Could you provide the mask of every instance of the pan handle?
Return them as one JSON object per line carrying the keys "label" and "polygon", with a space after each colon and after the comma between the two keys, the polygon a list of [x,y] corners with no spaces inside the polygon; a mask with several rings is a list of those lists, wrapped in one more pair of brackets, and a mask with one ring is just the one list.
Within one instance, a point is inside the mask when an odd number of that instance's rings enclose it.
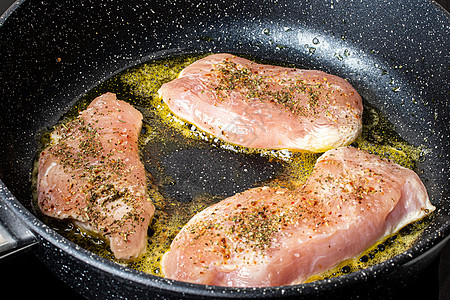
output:
{"label": "pan handle", "polygon": [[6,191],[9,192],[0,180],[0,260],[28,249],[38,243],[36,236],[24,225],[16,215],[6,204],[6,199],[3,197]]}

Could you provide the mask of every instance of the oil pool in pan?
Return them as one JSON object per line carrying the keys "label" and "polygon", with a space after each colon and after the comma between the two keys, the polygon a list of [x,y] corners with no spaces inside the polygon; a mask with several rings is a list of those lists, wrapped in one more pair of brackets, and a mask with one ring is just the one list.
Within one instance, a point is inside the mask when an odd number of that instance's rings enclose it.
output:
{"label": "oil pool in pan", "polygon": [[[160,262],[162,256],[169,248],[172,240],[185,223],[196,213],[210,205],[236,193],[261,185],[275,185],[295,188],[302,184],[308,177],[319,154],[298,153],[285,150],[264,150],[248,149],[225,143],[174,116],[158,96],[157,91],[162,84],[176,78],[179,72],[186,66],[205,55],[185,55],[150,61],[124,71],[99,85],[90,91],[68,112],[63,116],[60,122],[66,122],[75,116],[82,110],[96,97],[108,91],[116,93],[118,98],[129,102],[142,112],[144,118],[140,141],[141,156],[147,171],[148,193],[156,207],[156,213],[148,231],[149,236],[147,250],[143,256],[132,262],[117,261],[113,256],[106,241],[101,237],[81,230],[68,221],[61,221],[43,216],[35,209],[40,218],[61,234],[86,249],[123,265],[161,277]],[[364,100],[363,132],[353,145],[391,160],[403,166],[414,170],[416,163],[426,152],[426,148],[410,146],[396,134],[392,125],[373,107]],[[321,274],[312,276],[308,281],[312,281],[353,272],[370,266],[395,256],[410,247],[430,221],[429,217],[404,227],[397,233],[380,241],[355,258],[344,261],[334,268]],[[51,128],[42,136],[41,149],[49,143]],[[33,179],[37,177],[36,166],[33,173]],[[36,208],[36,193],[34,192],[34,205]]]}

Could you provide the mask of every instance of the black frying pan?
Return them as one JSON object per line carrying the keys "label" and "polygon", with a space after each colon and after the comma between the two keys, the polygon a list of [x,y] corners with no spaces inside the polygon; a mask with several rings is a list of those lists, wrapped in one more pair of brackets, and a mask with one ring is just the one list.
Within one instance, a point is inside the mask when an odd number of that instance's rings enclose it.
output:
{"label": "black frying pan", "polygon": [[[113,297],[148,298],[155,296],[196,298],[203,297],[249,298],[254,297],[336,297],[336,293],[348,297],[383,291],[420,271],[434,259],[450,234],[449,199],[449,53],[449,15],[434,3],[427,1],[258,1],[156,1],[18,1],[0,20],[1,98],[0,125],[0,184],[1,216],[16,233],[11,237],[24,247],[37,242],[35,254],[62,279],[84,296],[103,298]],[[427,188],[433,204],[438,208],[431,223],[411,249],[389,260],[364,270],[339,277],[296,286],[250,289],[224,288],[197,285],[167,280],[125,268],[92,254],[67,240],[44,224],[30,212],[31,190],[30,173],[41,129],[55,123],[79,98],[93,87],[120,71],[150,59],[187,53],[227,52],[250,55],[265,60],[273,60],[321,70],[347,78],[364,98],[383,113],[393,123],[398,134],[413,145],[426,145],[430,152],[418,164],[419,174]]]}

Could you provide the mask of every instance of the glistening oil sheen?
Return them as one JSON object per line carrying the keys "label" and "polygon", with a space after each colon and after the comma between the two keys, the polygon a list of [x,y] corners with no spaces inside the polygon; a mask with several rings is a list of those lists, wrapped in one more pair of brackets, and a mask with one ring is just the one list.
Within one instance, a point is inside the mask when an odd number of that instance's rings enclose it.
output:
{"label": "glistening oil sheen", "polygon": [[[96,97],[106,92],[116,93],[118,99],[124,100],[135,106],[144,115],[143,126],[139,141],[141,156],[147,171],[148,193],[157,209],[148,231],[148,244],[146,252],[133,262],[117,261],[110,251],[108,243],[100,236],[85,232],[67,221],[60,221],[39,215],[47,224],[72,241],[101,256],[132,268],[158,276],[162,276],[160,262],[163,255],[170,247],[171,242],[177,233],[192,216],[206,207],[234,194],[260,185],[281,186],[293,189],[302,185],[310,174],[319,155],[282,150],[250,149],[226,143],[198,129],[194,126],[174,116],[157,94],[159,87],[164,83],[174,79],[184,67],[206,55],[185,55],[153,60],[126,70],[102,83],[90,91],[72,108],[63,117],[60,122],[66,122],[72,119]],[[416,169],[416,164],[426,153],[426,149],[410,145],[396,134],[393,127],[379,111],[364,100],[363,132],[353,145],[391,160],[407,168]],[[396,234],[380,241],[355,258],[342,262],[336,267],[321,274],[312,276],[308,281],[312,281],[337,276],[365,268],[390,258],[409,248],[430,221],[428,217],[401,230]],[[42,148],[51,142],[50,129],[42,137]],[[37,173],[35,167],[34,180]]]}

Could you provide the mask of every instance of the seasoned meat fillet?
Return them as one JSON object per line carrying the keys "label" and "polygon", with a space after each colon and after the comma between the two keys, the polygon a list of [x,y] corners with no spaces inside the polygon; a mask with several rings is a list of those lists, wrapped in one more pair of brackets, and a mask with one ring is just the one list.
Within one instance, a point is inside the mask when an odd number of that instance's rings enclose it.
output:
{"label": "seasoned meat fillet", "polygon": [[341,146],[349,145],[360,133],[362,126],[362,100],[356,90],[346,81],[339,77],[314,70],[306,70],[259,64],[246,59],[227,54],[217,54],[203,58],[188,66],[180,73],[178,78],[162,85],[158,93],[174,114],[207,132],[227,142],[247,147],[274,149],[284,148],[314,152],[321,152]]}
{"label": "seasoned meat fillet", "polygon": [[354,257],[385,236],[395,232],[407,224],[423,217],[436,208],[429,202],[426,190],[418,176],[412,171],[361,150],[350,147],[343,147],[326,152],[318,159],[312,174],[305,184],[297,190],[269,187],[259,187],[237,194],[209,207],[196,215],[184,226],[173,241],[170,251],[165,254],[162,261],[163,272],[167,278],[202,284],[243,287],[272,286],[299,284],[312,275],[326,270],[346,259]]}
{"label": "seasoned meat fillet", "polygon": [[109,238],[111,249],[117,259],[132,259],[142,253],[146,246],[148,225],[154,213],[154,207],[146,193],[146,174],[138,152],[138,138],[142,123],[142,114],[125,101],[117,100],[115,94],[107,93],[92,101],[86,110],[81,112],[75,120],[59,126],[52,134],[54,143],[40,154],[37,185],[38,193],[38,206],[45,215],[61,219],[72,219],[81,227]]}

